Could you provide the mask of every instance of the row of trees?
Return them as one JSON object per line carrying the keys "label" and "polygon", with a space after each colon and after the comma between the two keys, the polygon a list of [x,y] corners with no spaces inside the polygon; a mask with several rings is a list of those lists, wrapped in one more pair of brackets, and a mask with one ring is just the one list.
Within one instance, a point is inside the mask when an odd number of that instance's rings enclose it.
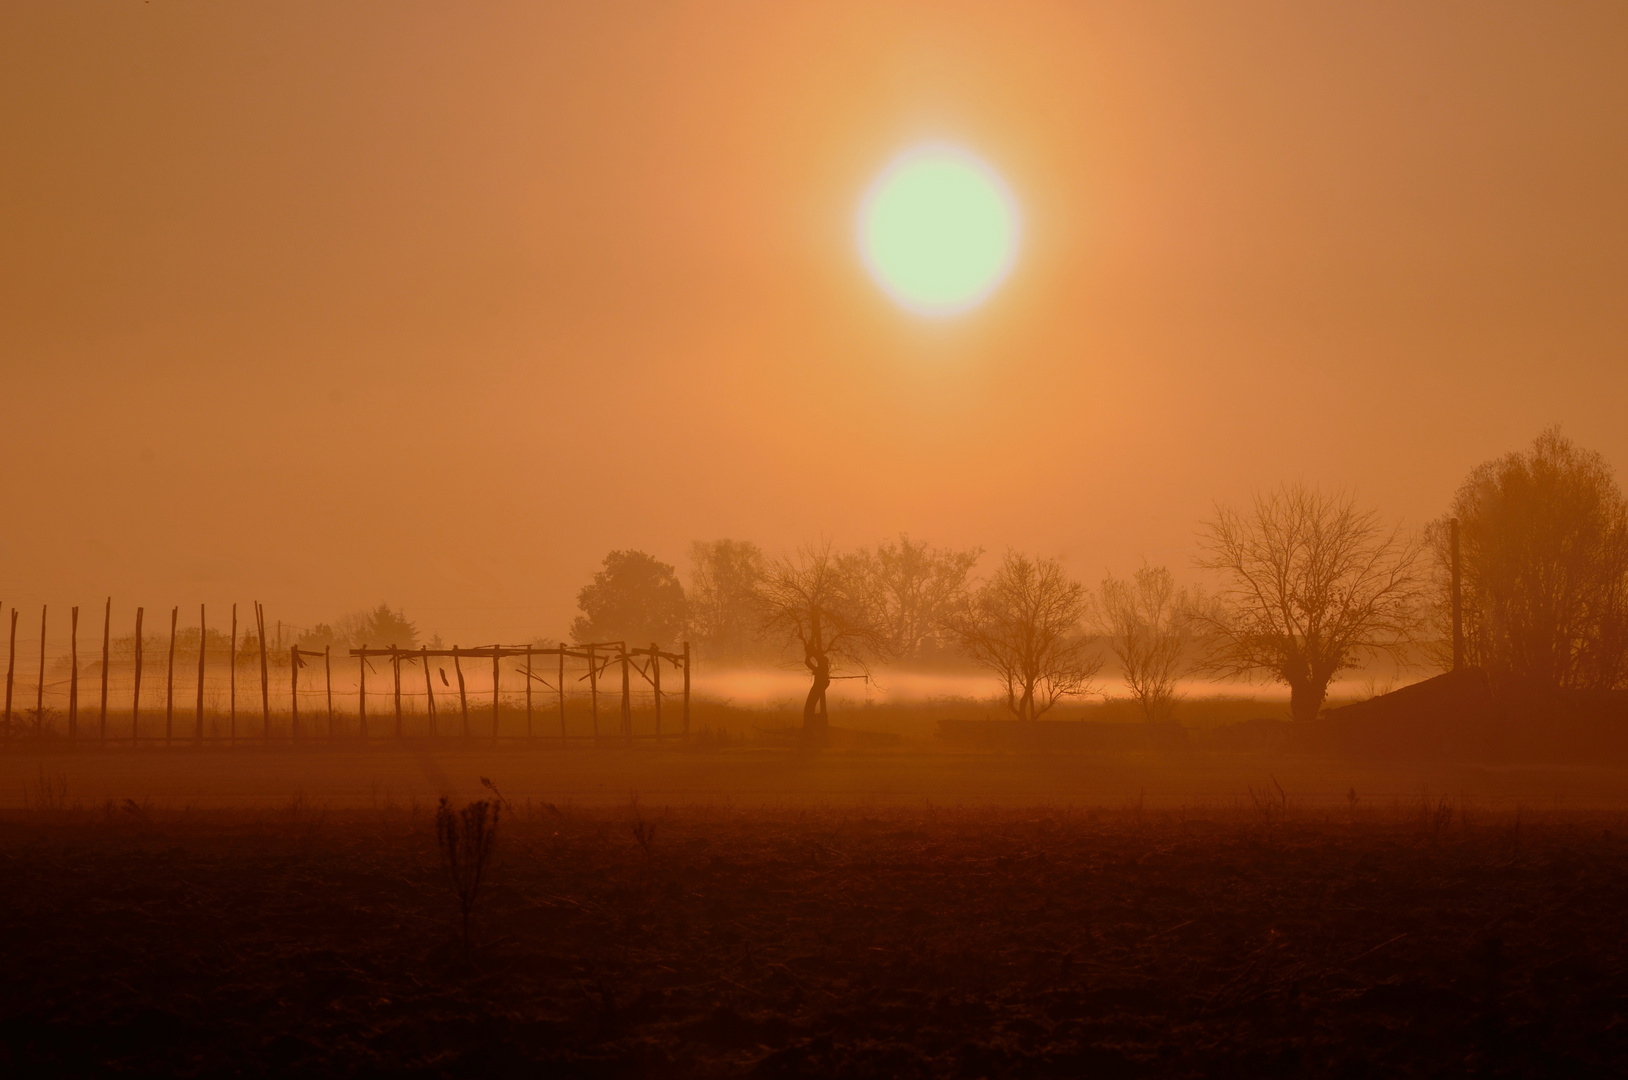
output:
{"label": "row of trees", "polygon": [[415,624],[408,619],[403,610],[390,608],[388,604],[382,602],[372,609],[354,612],[340,617],[330,624],[322,623],[302,632],[295,643],[302,648],[316,650],[328,647],[342,650],[361,646],[415,648],[419,643],[419,631]]}
{"label": "row of trees", "polygon": [[945,549],[903,536],[873,548],[841,553],[825,542],[771,560],[750,542],[723,540],[692,545],[691,588],[684,591],[674,568],[638,551],[614,551],[582,592],[572,634],[575,640],[671,640],[686,633],[714,660],[783,657],[788,645],[811,675],[804,720],[815,727],[827,717],[826,693],[840,670],[868,678],[872,663],[956,655],[992,670],[1002,680],[1013,715],[1033,720],[1065,697],[1085,693],[1103,664],[1091,630],[1101,624],[1150,717],[1166,716],[1184,647],[1183,614],[1192,594],[1176,588],[1168,570],[1146,568],[1130,581],[1106,580],[1099,608],[1088,591],[1057,562],[1009,552],[987,581],[971,581],[982,551]]}
{"label": "row of trees", "polygon": [[[784,560],[770,560],[754,542],[724,539],[691,544],[688,590],[681,584],[675,567],[636,550],[612,551],[591,582],[578,593],[579,615],[570,628],[574,641],[670,641],[687,637],[705,657],[717,661],[751,661],[779,657],[784,642],[766,631],[765,589],[784,576]],[[877,546],[844,553],[826,552],[825,582],[840,582],[845,602],[863,605],[868,620],[874,620],[879,652],[892,659],[928,660],[951,649],[947,617],[965,597],[969,576],[983,553],[979,549],[955,550],[935,547],[904,536]]]}
{"label": "row of trees", "polygon": [[1215,597],[1179,585],[1168,568],[1145,566],[1127,578],[1106,577],[1094,595],[1057,561],[1009,551],[983,582],[972,577],[982,551],[938,548],[905,536],[873,548],[841,553],[825,543],[770,559],[748,542],[724,540],[692,545],[691,587],[687,595],[674,568],[638,551],[614,551],[580,596],[575,640],[672,640],[686,633],[713,659],[780,658],[788,646],[811,674],[804,721],[813,728],[825,723],[828,685],[840,671],[868,677],[873,663],[955,655],[996,674],[1014,717],[1035,720],[1064,698],[1088,693],[1110,653],[1147,720],[1170,717],[1180,677],[1199,669],[1230,676],[1268,675],[1289,684],[1295,715],[1315,715],[1333,676],[1373,652],[1397,652],[1408,644],[1408,615],[1417,593],[1411,570],[1416,552],[1395,533],[1381,535],[1375,514],[1358,512],[1349,501],[1296,485],[1262,496],[1248,515],[1223,508],[1207,526],[1205,565],[1229,584]]}
{"label": "row of trees", "polygon": [[811,675],[804,720],[811,729],[824,724],[829,683],[844,668],[867,676],[871,663],[955,652],[999,677],[1013,716],[1032,721],[1063,698],[1088,692],[1109,651],[1117,660],[1131,694],[1151,721],[1169,717],[1180,677],[1191,672],[1246,678],[1265,676],[1289,687],[1293,717],[1315,717],[1337,675],[1384,655],[1406,664],[1424,646],[1446,662],[1451,639],[1452,527],[1460,534],[1465,659],[1507,685],[1567,690],[1628,686],[1628,505],[1604,461],[1550,429],[1529,448],[1477,467],[1456,494],[1449,513],[1416,538],[1345,496],[1297,484],[1258,494],[1247,508],[1219,506],[1202,528],[1199,566],[1219,582],[1213,595],[1179,586],[1168,568],[1146,566],[1127,578],[1106,578],[1094,595],[1056,562],[1009,551],[985,580],[972,580],[982,551],[940,549],[905,536],[871,549],[840,553],[825,543],[772,559],[748,542],[726,540],[694,544],[688,594],[673,568],[637,551],[614,551],[578,599],[583,612],[572,629],[577,640],[671,640],[688,633],[714,658],[742,658],[791,645]]}

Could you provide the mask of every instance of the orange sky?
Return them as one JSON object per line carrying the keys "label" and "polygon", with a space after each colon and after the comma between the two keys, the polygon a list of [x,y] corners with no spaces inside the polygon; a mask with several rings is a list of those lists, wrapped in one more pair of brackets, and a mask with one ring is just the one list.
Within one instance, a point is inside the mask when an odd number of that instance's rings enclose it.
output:
{"label": "orange sky", "polygon": [[[1289,477],[1342,486],[1414,523],[1438,514],[1465,471],[1553,423],[1627,468],[1628,6],[1572,4],[609,4],[10,4],[0,8],[0,601],[129,607],[264,600],[271,615],[305,623],[386,598],[452,641],[561,632],[578,588],[610,547],[635,546],[681,564],[689,539],[744,536],[773,549],[824,533],[852,545],[902,530],[943,543],[1061,555],[1089,581],[1150,558],[1189,573],[1195,523],[1212,504]],[[963,142],[1002,172],[1023,208],[1026,242],[1009,282],[976,313],[934,324],[900,311],[872,285],[852,247],[862,190],[897,150],[928,137]]]}

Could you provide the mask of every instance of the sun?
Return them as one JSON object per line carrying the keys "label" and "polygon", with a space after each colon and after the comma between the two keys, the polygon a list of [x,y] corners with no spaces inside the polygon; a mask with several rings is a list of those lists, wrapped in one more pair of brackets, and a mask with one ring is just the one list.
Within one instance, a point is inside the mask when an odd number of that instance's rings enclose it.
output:
{"label": "sun", "polygon": [[866,193],[859,215],[859,245],[866,265],[874,279],[901,305],[924,316],[957,315],[979,304],[995,290],[1010,271],[1016,252],[1018,217],[1014,200],[997,174],[976,156],[957,146],[934,143],[910,149],[891,162]]}

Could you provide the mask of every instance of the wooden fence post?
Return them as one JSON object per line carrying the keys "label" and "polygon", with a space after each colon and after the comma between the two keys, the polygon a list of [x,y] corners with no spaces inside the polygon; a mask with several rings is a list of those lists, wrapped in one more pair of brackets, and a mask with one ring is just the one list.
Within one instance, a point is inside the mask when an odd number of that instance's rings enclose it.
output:
{"label": "wooden fence post", "polygon": [[335,723],[334,719],[331,668],[331,643],[325,644],[324,651],[325,681],[326,686],[327,714],[330,741],[334,736]]}
{"label": "wooden fence post", "polygon": [[662,728],[661,667],[660,669],[661,657],[658,644],[652,641],[650,649],[653,688],[654,694],[655,730],[659,739]]}
{"label": "wooden fence post", "polygon": [[359,651],[359,735],[365,742],[367,735],[366,692],[367,659],[366,652],[368,647],[365,642]]}
{"label": "wooden fence post", "polygon": [[395,723],[395,736],[399,741],[403,735],[403,722],[401,700],[401,687],[400,654],[397,647],[393,643],[390,647],[393,672],[394,709]]}
{"label": "wooden fence post", "polygon": [[293,645],[290,650],[291,678],[291,739],[297,742],[299,735],[298,691],[298,673],[300,666],[299,648]]}
{"label": "wooden fence post", "polygon": [[77,659],[77,637],[78,607],[74,605],[71,609],[70,661],[70,677],[68,719],[68,735],[70,744],[76,743],[77,735],[77,720],[78,706],[77,683],[78,672]]}
{"label": "wooden fence post", "polygon": [[138,745],[139,737],[139,700],[143,658],[143,648],[142,631],[145,608],[138,606],[136,613],[134,671],[132,707],[132,749]]}
{"label": "wooden fence post", "polygon": [[466,688],[465,681],[461,668],[459,647],[454,645],[452,652],[454,661],[459,693],[463,735],[467,738],[470,734]]}
{"label": "wooden fence post", "polygon": [[237,665],[236,637],[237,623],[237,605],[234,601],[232,606],[231,621],[231,631],[229,647],[230,656],[229,669],[229,739],[235,743],[236,733],[235,680],[235,673]]}
{"label": "wooden fence post", "polygon": [[533,647],[528,644],[525,651],[526,672],[525,683],[525,708],[526,728],[528,743],[533,737],[532,702],[533,656]]}
{"label": "wooden fence post", "polygon": [[105,745],[107,733],[107,707],[109,684],[110,640],[111,596],[106,601],[104,619],[104,633],[102,653],[102,673],[100,693],[99,741]]}
{"label": "wooden fence post", "polygon": [[429,733],[432,737],[437,734],[436,713],[432,678],[429,661],[427,646],[423,646],[421,650],[421,656],[426,684],[427,706],[429,721]]}
{"label": "wooden fence post", "polygon": [[196,723],[195,742],[201,746],[203,736],[206,627],[206,610],[204,604],[200,604],[200,628],[196,709]]}
{"label": "wooden fence post", "polygon": [[492,723],[492,739],[495,746],[498,739],[499,721],[500,686],[500,670],[501,648],[497,643],[493,645],[493,690]]}
{"label": "wooden fence post", "polygon": [[690,728],[690,706],[691,674],[690,670],[691,656],[691,648],[690,643],[686,641],[683,646],[683,733],[688,736]]}
{"label": "wooden fence post", "polygon": [[619,645],[621,671],[621,720],[623,733],[630,746],[633,736],[630,690],[630,653],[625,642]]}
{"label": "wooden fence post", "polygon": [[562,642],[558,649],[558,662],[557,689],[561,738],[563,744],[567,737],[565,692],[564,683],[566,646]]}
{"label": "wooden fence post", "polygon": [[173,723],[173,680],[176,645],[176,634],[178,622],[178,606],[172,608],[171,633],[168,654],[167,677],[166,683],[165,742],[166,748],[171,744]]}
{"label": "wooden fence post", "polygon": [[43,709],[43,694],[45,667],[46,633],[46,622],[47,606],[42,604],[42,617],[41,626],[39,672],[37,682],[37,699],[34,724],[34,734],[37,741],[42,733]]}
{"label": "wooden fence post", "polygon": [[589,710],[594,713],[594,741],[599,741],[599,661],[595,655],[593,645],[588,646],[588,698]]}
{"label": "wooden fence post", "polygon": [[263,715],[263,741],[269,743],[270,731],[269,687],[269,676],[267,660],[267,646],[263,606],[257,600],[255,603],[261,674],[261,680]]}
{"label": "wooden fence post", "polygon": [[15,650],[18,609],[12,608],[10,618],[10,630],[8,650],[8,662],[6,678],[4,723],[5,727],[5,736],[8,741],[12,736],[12,701],[15,661]]}

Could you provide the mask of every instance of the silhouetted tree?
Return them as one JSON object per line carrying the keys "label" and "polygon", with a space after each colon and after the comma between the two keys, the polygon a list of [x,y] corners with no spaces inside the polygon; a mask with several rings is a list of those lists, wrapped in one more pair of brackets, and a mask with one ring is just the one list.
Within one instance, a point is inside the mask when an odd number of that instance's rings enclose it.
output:
{"label": "silhouetted tree", "polygon": [[878,545],[874,551],[862,551],[859,556],[865,561],[864,578],[875,591],[873,605],[878,612],[889,639],[889,652],[899,659],[919,658],[928,642],[936,643],[948,636],[948,626],[954,614],[964,606],[969,576],[982,553],[980,549],[958,550],[935,548],[926,543],[912,541],[907,534],[900,534],[899,539]]}
{"label": "silhouetted tree", "polygon": [[1199,605],[1199,597],[1189,589],[1178,588],[1168,568],[1143,566],[1129,579],[1109,577],[1102,581],[1099,596],[1102,628],[1107,635],[1111,649],[1120,662],[1125,682],[1147,721],[1169,720],[1176,700],[1175,684],[1183,671],[1189,640],[1187,620],[1190,611]]}
{"label": "silhouetted tree", "polygon": [[639,550],[610,551],[591,583],[579,590],[578,605],[583,614],[573,621],[571,633],[576,642],[623,641],[642,646],[648,642],[673,643],[681,636],[686,619],[686,599],[673,567]]}
{"label": "silhouetted tree", "polygon": [[868,675],[869,662],[889,655],[890,640],[880,611],[874,606],[875,588],[865,579],[866,559],[836,554],[827,541],[772,560],[766,567],[758,589],[762,633],[798,646],[812,682],[804,705],[804,730],[813,738],[822,738],[828,724],[827,691],[833,675],[843,665],[853,666]]}
{"label": "silhouetted tree", "polygon": [[950,625],[961,647],[975,662],[996,674],[1005,684],[1008,709],[1020,720],[1032,721],[1053,707],[1061,698],[1086,694],[1103,661],[1092,653],[1091,644],[1081,626],[1090,606],[1084,586],[1070,578],[1059,562],[1008,552],[996,572],[972,594]]}
{"label": "silhouetted tree", "polygon": [[346,636],[330,624],[320,622],[299,635],[296,644],[303,649],[318,650],[328,647],[346,648],[350,644]]}
{"label": "silhouetted tree", "polygon": [[761,549],[752,542],[721,539],[712,541],[694,541],[691,546],[691,582],[687,595],[690,627],[701,652],[708,657],[738,659],[753,653],[761,621],[756,595],[766,566]]}
{"label": "silhouetted tree", "polygon": [[369,613],[367,632],[368,642],[411,649],[417,645],[418,637],[416,626],[406,618],[403,609],[391,610],[387,604],[381,603]]}
{"label": "silhouetted tree", "polygon": [[338,618],[333,627],[320,624],[300,640],[301,647],[320,648],[326,644],[353,647],[359,646],[412,648],[417,645],[418,637],[416,626],[406,618],[402,609],[393,610],[382,602],[373,609],[349,614]]}
{"label": "silhouetted tree", "polygon": [[1398,529],[1383,529],[1375,511],[1358,511],[1353,499],[1295,484],[1256,497],[1248,514],[1218,506],[1215,519],[1204,523],[1202,544],[1207,552],[1197,565],[1220,573],[1223,585],[1214,606],[1194,614],[1195,623],[1205,631],[1209,647],[1204,667],[1217,674],[1232,677],[1266,674],[1290,686],[1292,717],[1314,719],[1326,698],[1328,685],[1337,674],[1380,652],[1402,659],[1418,625],[1420,584],[1415,572],[1418,550]]}
{"label": "silhouetted tree", "polygon": [[[1553,689],[1607,689],[1628,685],[1628,506],[1609,466],[1598,453],[1580,449],[1553,427],[1540,434],[1530,448],[1482,464],[1470,473],[1452,501],[1450,516],[1459,519],[1466,661],[1515,684]],[[1449,518],[1431,524],[1437,583],[1436,619],[1446,641],[1451,637]],[[1441,647],[1442,659],[1450,657],[1450,648]]]}

